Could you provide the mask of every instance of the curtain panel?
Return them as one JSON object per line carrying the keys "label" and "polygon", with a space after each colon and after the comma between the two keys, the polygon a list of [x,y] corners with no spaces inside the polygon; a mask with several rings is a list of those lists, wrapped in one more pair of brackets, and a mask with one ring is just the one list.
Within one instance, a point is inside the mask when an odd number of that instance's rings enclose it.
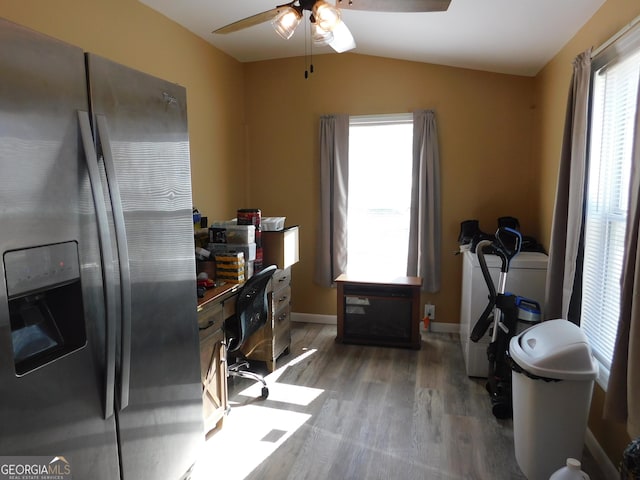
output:
{"label": "curtain panel", "polygon": [[423,277],[422,290],[433,293],[439,291],[441,279],[441,216],[440,193],[440,167],[438,138],[435,114],[432,110],[421,110],[413,113],[413,174],[411,196],[411,204],[407,275]]}
{"label": "curtain panel", "polygon": [[319,286],[328,287],[333,286],[335,278],[346,271],[347,261],[347,218],[348,196],[348,172],[349,116],[345,114],[325,115],[320,118],[320,139],[320,223],[317,231],[315,275],[314,280]]}
{"label": "curtain panel", "polygon": [[590,81],[591,81],[591,48],[576,57],[573,63],[573,76],[568,99],[552,227],[547,272],[544,315],[546,319],[563,318],[579,324],[579,311],[581,284],[580,277],[581,238],[583,233],[584,213],[585,178],[587,167],[587,141]]}

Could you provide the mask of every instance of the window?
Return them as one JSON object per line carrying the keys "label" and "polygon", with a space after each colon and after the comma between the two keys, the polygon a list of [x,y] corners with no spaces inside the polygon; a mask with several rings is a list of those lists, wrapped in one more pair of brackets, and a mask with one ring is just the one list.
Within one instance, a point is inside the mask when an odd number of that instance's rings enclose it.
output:
{"label": "window", "polygon": [[411,201],[413,118],[412,114],[360,116],[350,117],[349,136],[349,190],[347,221],[348,238],[347,245],[348,256],[347,273],[368,276],[372,275],[405,276],[407,271],[407,263],[410,205]]}
{"label": "window", "polygon": [[581,324],[591,344],[594,355],[600,364],[599,384],[606,389],[611,365],[619,318],[620,292],[620,282],[622,271],[631,163],[633,146],[638,85],[640,70],[640,50],[635,48],[613,58],[593,59],[591,118],[589,137],[589,153],[587,182],[582,295]]}

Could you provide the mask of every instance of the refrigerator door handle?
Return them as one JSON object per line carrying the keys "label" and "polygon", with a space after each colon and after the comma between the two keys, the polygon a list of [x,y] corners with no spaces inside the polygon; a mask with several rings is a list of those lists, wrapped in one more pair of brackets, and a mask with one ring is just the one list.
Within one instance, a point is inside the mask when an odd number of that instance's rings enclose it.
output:
{"label": "refrigerator door handle", "polygon": [[118,408],[122,411],[129,405],[129,392],[131,357],[131,313],[132,309],[131,298],[131,279],[129,257],[123,208],[119,187],[116,175],[111,147],[111,140],[106,116],[102,114],[96,114],[98,136],[101,144],[109,194],[111,201],[119,260],[121,293],[121,356],[119,382],[119,403]]}
{"label": "refrigerator door handle", "polygon": [[116,318],[115,276],[113,268],[113,254],[111,248],[107,213],[97,159],[88,112],[84,111],[78,111],[78,118],[88,172],[95,206],[99,238],[103,261],[106,319],[106,360],[105,393],[104,414],[106,419],[112,416],[114,412],[115,371],[116,341]]}

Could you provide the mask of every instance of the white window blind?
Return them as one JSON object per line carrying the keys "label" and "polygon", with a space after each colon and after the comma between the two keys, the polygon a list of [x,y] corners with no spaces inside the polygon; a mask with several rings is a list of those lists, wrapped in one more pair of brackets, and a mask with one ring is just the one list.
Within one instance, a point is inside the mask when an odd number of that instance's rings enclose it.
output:
{"label": "white window blind", "polygon": [[620,285],[624,247],[631,162],[634,138],[635,119],[640,68],[640,49],[598,68],[593,77],[593,89],[590,134],[589,161],[587,184],[581,326],[589,339],[594,355],[599,362],[601,374],[599,382],[605,389],[610,370],[619,319]]}
{"label": "white window blind", "polygon": [[406,276],[407,265],[412,173],[413,115],[409,114],[350,116],[349,145],[349,174],[347,228],[348,273],[366,277],[395,276]]}

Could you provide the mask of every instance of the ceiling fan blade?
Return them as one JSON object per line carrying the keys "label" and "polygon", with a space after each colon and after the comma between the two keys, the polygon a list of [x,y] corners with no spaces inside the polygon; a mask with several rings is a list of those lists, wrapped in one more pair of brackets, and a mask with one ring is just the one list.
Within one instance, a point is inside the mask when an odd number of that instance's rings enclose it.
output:
{"label": "ceiling fan blade", "polygon": [[284,6],[280,6],[237,21],[217,29],[211,32],[217,34],[227,34],[269,21],[273,19],[286,5]]}
{"label": "ceiling fan blade", "polygon": [[346,51],[354,49],[356,46],[354,38],[350,31],[346,25],[343,21],[339,21],[332,31],[333,35],[333,40],[328,44],[338,53],[342,53]]}
{"label": "ceiling fan blade", "polygon": [[336,6],[345,10],[356,10],[386,12],[424,12],[447,11],[451,0],[336,0]]}

